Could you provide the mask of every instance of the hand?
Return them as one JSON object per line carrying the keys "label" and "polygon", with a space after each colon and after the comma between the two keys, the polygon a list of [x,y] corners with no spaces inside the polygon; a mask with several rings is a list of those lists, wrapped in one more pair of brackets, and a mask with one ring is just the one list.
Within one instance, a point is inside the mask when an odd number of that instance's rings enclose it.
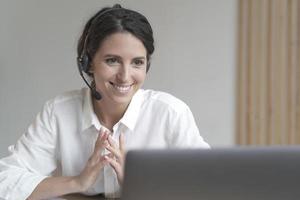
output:
{"label": "hand", "polygon": [[122,132],[119,137],[119,147],[109,134],[108,139],[108,144],[104,147],[111,153],[108,155],[104,156],[105,160],[112,166],[115,171],[116,172],[119,184],[122,185],[123,181],[124,171],[125,154],[124,145],[125,147],[124,135]]}
{"label": "hand", "polygon": [[106,131],[100,128],[100,132],[96,141],[93,154],[91,156],[82,172],[78,176],[74,177],[76,182],[80,188],[80,191],[83,192],[85,191],[93,185],[98,177],[99,174],[101,169],[108,163],[106,159],[101,154],[107,143],[107,141],[109,133]]}

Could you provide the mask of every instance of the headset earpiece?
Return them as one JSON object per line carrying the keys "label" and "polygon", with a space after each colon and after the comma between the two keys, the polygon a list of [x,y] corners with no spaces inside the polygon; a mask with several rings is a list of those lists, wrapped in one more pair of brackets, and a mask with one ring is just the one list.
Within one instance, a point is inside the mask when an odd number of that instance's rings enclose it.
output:
{"label": "headset earpiece", "polygon": [[88,73],[89,67],[89,59],[87,54],[83,51],[83,52],[80,57],[77,58],[77,62],[79,70],[79,72],[82,72],[80,73],[84,72],[88,74],[90,73]]}
{"label": "headset earpiece", "polygon": [[82,58],[82,70],[86,73],[88,73],[89,67],[89,60],[88,55],[84,54]]}

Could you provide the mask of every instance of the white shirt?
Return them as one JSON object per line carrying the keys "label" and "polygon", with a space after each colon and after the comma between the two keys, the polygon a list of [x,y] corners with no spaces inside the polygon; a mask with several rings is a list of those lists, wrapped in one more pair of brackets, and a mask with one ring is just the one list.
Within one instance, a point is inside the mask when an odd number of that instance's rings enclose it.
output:
{"label": "white shirt", "polygon": [[[53,99],[47,102],[42,110],[38,115],[36,119],[18,141],[15,145],[9,147],[10,155],[0,160],[0,198],[11,200],[23,200],[27,198],[38,184],[45,178],[54,174],[61,176],[74,176],[80,174],[93,151],[95,142],[97,138],[101,125],[93,109],[90,89],[84,88],[80,90],[68,92]],[[210,148],[200,135],[192,114],[189,108],[185,103],[169,94],[150,90],[144,90],[140,89],[133,97],[124,115],[117,124],[113,126],[113,138],[118,144],[118,139],[120,132],[124,133],[126,151],[133,149],[168,148]],[[87,192],[87,194],[105,193],[107,197],[115,197],[119,196],[119,187],[116,175],[111,166],[107,165],[103,169],[94,185]]]}

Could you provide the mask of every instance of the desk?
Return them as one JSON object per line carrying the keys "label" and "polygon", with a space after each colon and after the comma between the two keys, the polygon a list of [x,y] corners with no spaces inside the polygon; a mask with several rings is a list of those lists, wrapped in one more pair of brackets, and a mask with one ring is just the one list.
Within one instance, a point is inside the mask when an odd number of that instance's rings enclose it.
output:
{"label": "desk", "polygon": [[71,195],[66,195],[62,197],[61,196],[61,200],[105,200],[107,199],[103,197],[103,195],[90,196],[86,196],[79,194],[69,194]]}

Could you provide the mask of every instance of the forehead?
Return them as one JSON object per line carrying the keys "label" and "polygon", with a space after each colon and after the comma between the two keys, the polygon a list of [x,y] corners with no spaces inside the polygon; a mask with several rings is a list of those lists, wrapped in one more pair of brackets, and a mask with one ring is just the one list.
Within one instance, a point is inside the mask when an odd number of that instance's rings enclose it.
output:
{"label": "forehead", "polygon": [[105,38],[101,43],[96,53],[96,55],[104,55],[109,54],[118,55],[122,57],[129,57],[146,56],[146,49],[144,45],[141,40],[136,37],[132,34],[127,32],[119,32],[110,35]]}

